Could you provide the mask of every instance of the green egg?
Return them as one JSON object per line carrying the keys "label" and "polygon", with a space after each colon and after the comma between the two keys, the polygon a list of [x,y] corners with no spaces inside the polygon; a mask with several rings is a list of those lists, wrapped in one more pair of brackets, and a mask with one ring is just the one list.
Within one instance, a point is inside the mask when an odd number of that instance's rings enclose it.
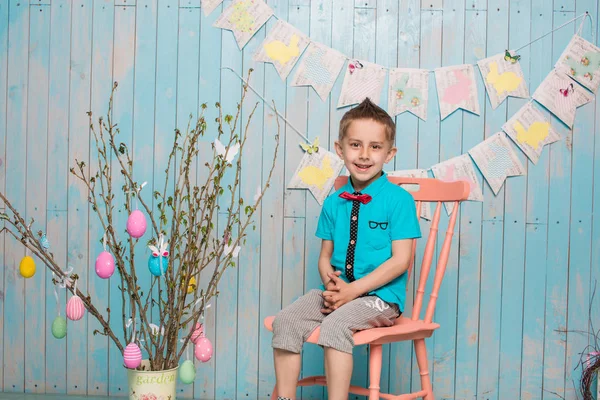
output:
{"label": "green egg", "polygon": [[52,324],[52,328],[51,328],[53,336],[58,339],[61,339],[65,337],[67,333],[67,323],[65,319],[61,316],[57,316],[54,320]]}
{"label": "green egg", "polygon": [[186,384],[190,384],[194,382],[196,374],[196,369],[193,362],[190,360],[185,360],[181,365],[179,371],[179,377],[182,383]]}

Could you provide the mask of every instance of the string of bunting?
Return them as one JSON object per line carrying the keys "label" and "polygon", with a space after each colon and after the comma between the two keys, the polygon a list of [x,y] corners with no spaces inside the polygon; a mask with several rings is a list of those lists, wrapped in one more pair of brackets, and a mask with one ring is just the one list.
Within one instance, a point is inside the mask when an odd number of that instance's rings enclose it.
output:
{"label": "string of bunting", "polygon": [[[592,101],[600,85],[600,48],[579,36],[587,18],[592,19],[587,11],[514,50],[508,50],[481,60],[474,64],[464,64],[437,68],[433,70],[410,68],[388,68],[362,60],[354,59],[311,39],[289,23],[277,18],[270,7],[261,0],[236,0],[215,21],[214,26],[232,31],[241,51],[256,32],[272,17],[277,19],[253,56],[254,60],[272,64],[282,80],[287,80],[293,69],[296,73],[289,79],[291,86],[311,86],[323,101],[327,99],[339,75],[346,66],[337,108],[358,104],[367,97],[379,104],[388,76],[387,101],[389,115],[395,116],[407,111],[426,121],[429,98],[429,74],[434,73],[441,120],[460,109],[479,115],[480,107],[475,76],[475,64],[480,71],[491,105],[494,110],[509,96],[530,100],[503,125],[501,130],[461,155],[444,161],[425,169],[394,171],[389,175],[420,177],[427,177],[429,169],[435,178],[448,181],[465,180],[471,185],[470,201],[484,201],[475,166],[487,181],[494,194],[498,193],[507,177],[525,175],[525,170],[511,141],[536,165],[544,146],[560,140],[560,136],[538,105],[543,106],[571,130],[574,124],[576,109]],[[337,155],[318,145],[318,137],[313,143],[278,112],[276,113],[308,144],[300,144],[305,153],[288,185],[288,189],[309,189],[320,205],[325,200],[344,165]],[[580,26],[550,72],[531,96],[524,77],[518,51],[581,18]],[[222,0],[202,0],[205,14],[210,14]],[[270,107],[275,111],[265,99],[236,72],[228,67],[222,67],[233,73]],[[420,215],[427,219],[427,206]],[[451,211],[452,205],[447,205],[447,212]]]}

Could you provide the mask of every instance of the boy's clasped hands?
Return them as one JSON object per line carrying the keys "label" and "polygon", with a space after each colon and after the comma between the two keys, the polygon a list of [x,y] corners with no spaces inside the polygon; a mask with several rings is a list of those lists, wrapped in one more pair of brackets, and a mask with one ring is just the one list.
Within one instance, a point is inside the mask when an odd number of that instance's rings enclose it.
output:
{"label": "boy's clasped hands", "polygon": [[356,291],[355,286],[339,278],[341,271],[334,271],[327,274],[330,279],[325,286],[325,291],[323,292],[324,304],[324,308],[320,310],[324,314],[329,314],[345,304],[357,298],[360,294]]}

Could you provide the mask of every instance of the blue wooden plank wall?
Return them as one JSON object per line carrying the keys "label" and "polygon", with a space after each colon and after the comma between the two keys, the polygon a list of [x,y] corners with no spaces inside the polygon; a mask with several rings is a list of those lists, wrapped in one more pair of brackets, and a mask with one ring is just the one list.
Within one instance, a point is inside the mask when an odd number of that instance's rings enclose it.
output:
{"label": "blue wooden plank wall", "polygon": [[[271,65],[254,62],[252,55],[275,22],[272,18],[240,52],[231,33],[211,26],[229,0],[205,17],[199,0],[0,0],[0,189],[48,235],[59,263],[73,266],[100,309],[120,306],[114,282],[99,281],[91,269],[100,247],[101,228],[86,200],[85,187],[67,172],[75,158],[86,160],[97,155],[85,112],[105,113],[112,81],[120,82],[113,111],[124,141],[135,153],[135,179],[148,182],[148,194],[163,180],[167,151],[174,127],[186,128],[188,118],[198,116],[202,103],[208,103],[208,122],[217,115],[212,105],[219,100],[226,111],[233,114],[242,89],[240,81],[223,66],[242,73],[254,67],[252,83],[297,128],[332,149],[343,110],[335,108],[343,80],[339,77],[328,100],[323,102],[312,89],[283,83]],[[496,197],[482,179],[485,202],[463,204],[435,319],[443,326],[427,343],[437,399],[510,399],[575,398],[580,372],[574,370],[589,338],[569,331],[588,330],[588,307],[600,266],[600,104],[596,101],[578,109],[573,132],[552,118],[563,139],[545,149],[536,166],[520,155],[528,176],[510,178]],[[272,182],[236,268],[229,270],[221,282],[221,296],[206,314],[206,332],[215,345],[215,358],[199,366],[195,385],[178,388],[182,398],[269,399],[274,381],[269,333],[262,327],[262,320],[319,283],[316,265],[320,243],[314,236],[320,208],[309,192],[285,189],[302,155],[295,132],[282,124],[280,155]],[[598,3],[594,0],[268,0],[277,15],[314,39],[347,55],[387,66],[432,68],[467,63],[520,46],[589,10],[595,23],[585,22],[582,36],[596,43],[598,36]],[[53,285],[42,267],[32,280],[23,280],[16,269],[26,251],[12,239],[1,237],[0,242],[0,391],[118,396],[127,393],[120,355],[106,338],[91,334],[97,323],[90,317],[69,325],[68,341],[55,341],[49,330],[56,313]],[[430,81],[429,119],[425,122],[407,113],[396,117],[399,153],[387,170],[423,168],[463,153],[495,132],[526,100],[511,98],[493,111],[477,72],[481,117],[460,110],[440,122],[433,77]],[[245,118],[257,100],[260,103],[251,125],[241,181],[242,196],[250,199],[267,176],[274,148],[275,114],[250,92],[241,117]],[[571,23],[519,52],[531,93],[541,83],[576,30],[579,23]],[[385,346],[382,389],[402,393],[415,388],[420,380],[410,343]],[[323,373],[322,350],[315,346],[305,348],[303,374]],[[367,348],[356,349],[353,383],[367,385]],[[324,388],[303,388],[301,398],[325,398]],[[211,154],[211,136],[199,144],[201,155]],[[121,332],[121,322],[114,318],[111,326]],[[598,316],[600,298],[591,307]],[[148,276],[139,283],[149,285]]]}

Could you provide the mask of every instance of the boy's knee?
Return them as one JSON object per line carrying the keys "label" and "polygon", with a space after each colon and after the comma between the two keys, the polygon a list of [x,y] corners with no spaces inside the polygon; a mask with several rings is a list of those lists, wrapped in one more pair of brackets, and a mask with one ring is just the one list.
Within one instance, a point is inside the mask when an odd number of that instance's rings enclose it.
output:
{"label": "boy's knee", "polygon": [[272,325],[274,335],[275,334],[277,334],[289,327],[291,322],[292,322],[292,319],[289,313],[285,312],[285,310],[281,310],[276,314]]}
{"label": "boy's knee", "polygon": [[353,348],[354,347],[353,332],[343,318],[331,318],[335,315],[333,314],[325,318],[321,326],[318,344],[324,347],[329,347],[334,349],[340,351],[352,354]]}

